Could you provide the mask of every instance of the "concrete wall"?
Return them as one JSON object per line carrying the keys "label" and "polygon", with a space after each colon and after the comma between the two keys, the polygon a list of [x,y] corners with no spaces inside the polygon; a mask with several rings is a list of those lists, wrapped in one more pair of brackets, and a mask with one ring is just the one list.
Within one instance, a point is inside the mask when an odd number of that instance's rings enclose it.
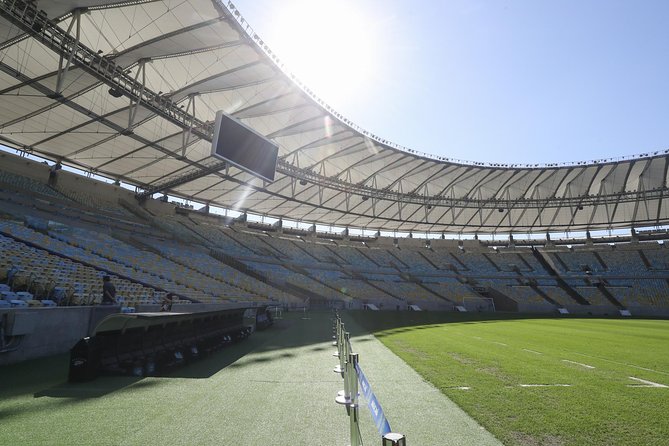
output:
{"label": "concrete wall", "polygon": [[132,203],[135,203],[134,193],[122,187],[87,178],[81,176],[61,169],[58,174],[56,189],[66,194],[68,191],[75,192],[84,193],[90,196],[100,197],[109,202],[116,203],[120,197]]}
{"label": "concrete wall", "polygon": [[[119,312],[119,306],[86,306],[79,307],[32,308],[0,310],[0,326],[5,334],[5,344],[11,351],[0,353],[0,366],[57,354],[66,353],[82,338],[93,334],[98,323],[107,316]],[[192,313],[251,307],[254,303],[229,303],[227,304],[178,304],[173,306],[172,312]],[[156,312],[160,310],[160,305],[139,305],[136,312]],[[3,346],[0,342],[0,351]]]}
{"label": "concrete wall", "polygon": [[665,318],[669,318],[669,308],[660,308],[654,307],[656,308],[640,307],[628,307],[628,309],[633,316],[659,317]]}
{"label": "concrete wall", "polygon": [[[612,306],[604,305],[597,306],[597,305],[586,306],[580,305],[570,305],[565,307],[570,314],[577,315],[608,316],[616,317],[620,315],[618,309]],[[558,314],[557,310],[552,304],[528,303],[518,302],[519,309],[518,313],[537,313]],[[669,309],[665,309],[641,307],[628,307],[633,317],[669,317]]]}
{"label": "concrete wall", "polygon": [[[16,350],[0,354],[0,365],[4,365],[41,357],[67,352],[78,341],[89,334],[91,329],[90,325],[94,318],[94,314],[100,314],[96,307],[78,307],[60,308],[45,308],[11,309],[0,312],[0,316],[5,333],[16,333],[15,337],[5,336],[5,340],[12,346],[18,341]],[[107,311],[114,311],[111,307]]]}
{"label": "concrete wall", "polygon": [[2,170],[27,177],[46,184],[48,181],[50,167],[45,164],[38,163],[34,161],[4,152],[0,152],[0,165],[2,165]]}
{"label": "concrete wall", "polygon": [[527,303],[520,301],[522,302],[518,302],[518,313],[537,313],[558,314],[557,310],[554,305],[546,303]]}

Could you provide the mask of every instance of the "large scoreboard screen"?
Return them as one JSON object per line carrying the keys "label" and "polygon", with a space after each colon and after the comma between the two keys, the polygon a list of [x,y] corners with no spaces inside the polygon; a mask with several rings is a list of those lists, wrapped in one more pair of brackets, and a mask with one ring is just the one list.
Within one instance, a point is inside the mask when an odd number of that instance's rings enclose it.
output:
{"label": "large scoreboard screen", "polygon": [[214,136],[212,142],[212,155],[228,162],[250,173],[270,182],[274,181],[278,154],[278,146],[274,143],[237,120],[219,111],[216,116]]}

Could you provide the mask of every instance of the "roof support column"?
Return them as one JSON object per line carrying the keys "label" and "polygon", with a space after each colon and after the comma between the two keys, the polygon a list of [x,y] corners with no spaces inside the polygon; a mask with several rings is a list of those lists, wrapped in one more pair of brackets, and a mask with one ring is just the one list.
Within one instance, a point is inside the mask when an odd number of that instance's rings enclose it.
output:
{"label": "roof support column", "polygon": [[128,125],[126,130],[121,134],[133,134],[132,130],[138,108],[141,103],[146,83],[146,78],[145,69],[146,63],[150,61],[150,59],[140,59],[138,62],[137,71],[134,80],[136,85],[140,76],[141,76],[140,90],[138,93],[136,102],[131,96],[130,99],[130,104],[128,110]]}
{"label": "roof support column", "polygon": [[[81,9],[77,8],[73,12],[72,18],[67,30],[67,35],[70,36],[72,30],[76,25],[74,40],[69,40],[64,43],[63,48],[66,51],[60,52],[59,65],[55,91],[50,97],[54,99],[62,97],[63,85],[67,74],[72,64],[73,58],[80,42],[81,26]],[[68,54],[67,60],[65,62],[65,55]]]}
{"label": "roof support column", "polygon": [[188,128],[185,128],[182,133],[182,143],[181,156],[185,158],[186,150],[190,143],[192,136],[192,130],[194,126],[195,108],[195,99],[200,93],[192,93],[188,95],[188,101],[185,110],[186,112],[191,118],[188,123]]}

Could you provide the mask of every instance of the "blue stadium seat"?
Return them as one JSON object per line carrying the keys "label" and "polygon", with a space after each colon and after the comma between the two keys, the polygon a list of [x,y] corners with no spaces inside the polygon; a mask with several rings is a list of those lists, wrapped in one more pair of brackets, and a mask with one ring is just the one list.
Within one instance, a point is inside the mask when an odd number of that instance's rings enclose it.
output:
{"label": "blue stadium seat", "polygon": [[17,297],[15,293],[11,291],[0,291],[0,298],[3,300],[10,301],[14,299],[17,299]]}
{"label": "blue stadium seat", "polygon": [[26,301],[33,300],[34,297],[32,293],[24,291],[20,291],[22,292],[17,292],[15,293],[17,297],[16,296],[17,299]]}

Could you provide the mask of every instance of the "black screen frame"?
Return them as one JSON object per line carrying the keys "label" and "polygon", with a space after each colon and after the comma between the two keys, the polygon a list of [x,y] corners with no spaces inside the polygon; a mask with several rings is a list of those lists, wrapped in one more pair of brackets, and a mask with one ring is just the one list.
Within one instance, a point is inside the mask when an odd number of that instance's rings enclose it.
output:
{"label": "black screen frame", "polygon": [[212,141],[211,155],[227,162],[243,170],[268,182],[275,181],[279,146],[238,120],[220,111],[216,113],[215,129]]}

